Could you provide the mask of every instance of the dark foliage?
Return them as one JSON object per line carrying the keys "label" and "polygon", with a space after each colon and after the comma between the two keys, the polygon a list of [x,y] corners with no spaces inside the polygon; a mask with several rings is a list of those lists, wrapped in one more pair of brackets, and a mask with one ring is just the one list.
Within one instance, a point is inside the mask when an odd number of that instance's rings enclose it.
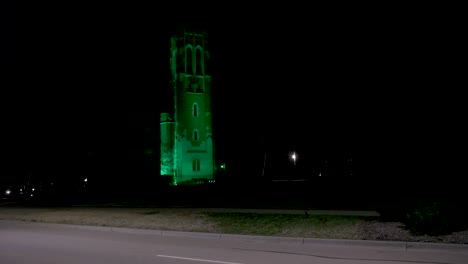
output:
{"label": "dark foliage", "polygon": [[384,206],[379,209],[382,221],[398,221],[404,223],[407,229],[416,235],[429,235],[433,236],[449,234],[453,232],[464,230],[468,228],[468,215],[461,200],[416,200],[404,202],[400,201],[385,204]]}

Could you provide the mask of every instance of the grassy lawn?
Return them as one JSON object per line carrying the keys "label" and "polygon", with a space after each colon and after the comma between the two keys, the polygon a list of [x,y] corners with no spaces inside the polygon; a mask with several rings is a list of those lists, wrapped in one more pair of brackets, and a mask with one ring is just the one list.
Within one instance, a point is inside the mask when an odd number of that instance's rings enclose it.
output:
{"label": "grassy lawn", "polygon": [[441,236],[413,235],[399,222],[389,222],[381,221],[375,216],[344,216],[332,215],[300,214],[283,213],[247,212],[225,211],[213,208],[135,208],[81,207],[0,207],[0,220],[17,220],[22,221],[82,225],[120,227],[143,229],[232,234],[277,236],[311,238],[403,241],[424,242],[435,242],[468,244],[468,229]]}
{"label": "grassy lawn", "polygon": [[359,224],[370,217],[319,215],[311,215],[305,218],[305,215],[273,214],[241,213],[209,212],[205,213],[209,218],[213,222],[221,229],[223,233],[253,235],[287,236],[300,237],[330,238],[355,239],[359,239]]}
{"label": "grassy lawn", "polygon": [[359,224],[373,217],[318,215],[311,215],[307,217],[305,215],[279,214],[244,213],[224,212],[216,212],[200,209],[172,208],[4,208],[0,207],[0,220],[8,220],[85,225],[123,227],[145,229],[184,231],[255,235],[287,236],[347,239],[359,239]]}

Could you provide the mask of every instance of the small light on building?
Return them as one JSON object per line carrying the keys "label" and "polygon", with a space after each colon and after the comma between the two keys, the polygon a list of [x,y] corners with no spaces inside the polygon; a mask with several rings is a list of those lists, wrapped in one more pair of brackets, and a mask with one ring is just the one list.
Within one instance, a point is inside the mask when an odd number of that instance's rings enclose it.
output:
{"label": "small light on building", "polygon": [[89,180],[86,178],[85,177],[84,182],[87,182]]}
{"label": "small light on building", "polygon": [[9,189],[8,188],[5,192],[5,195],[10,195],[11,194],[11,190]]}

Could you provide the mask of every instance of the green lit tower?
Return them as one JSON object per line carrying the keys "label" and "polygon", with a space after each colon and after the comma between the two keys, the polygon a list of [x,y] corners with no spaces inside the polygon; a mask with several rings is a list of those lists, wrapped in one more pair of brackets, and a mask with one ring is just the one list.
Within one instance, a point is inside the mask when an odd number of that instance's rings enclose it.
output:
{"label": "green lit tower", "polygon": [[174,100],[174,106],[173,113],[161,113],[160,121],[161,131],[161,176],[171,176],[174,185],[183,184],[212,182],[214,171],[214,149],[212,135],[211,92],[212,79],[207,70],[207,63],[209,56],[205,32],[187,32],[185,30],[171,37],[170,58],[171,85],[173,90]]}

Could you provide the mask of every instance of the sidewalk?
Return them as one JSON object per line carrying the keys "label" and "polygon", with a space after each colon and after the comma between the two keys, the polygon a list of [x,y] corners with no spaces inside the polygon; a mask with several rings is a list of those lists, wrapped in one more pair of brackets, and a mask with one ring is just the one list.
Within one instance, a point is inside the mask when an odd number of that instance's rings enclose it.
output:
{"label": "sidewalk", "polygon": [[[303,215],[307,213],[309,215],[325,215],[348,216],[357,216],[374,217],[378,217],[381,215],[376,211],[350,210],[316,210],[312,209],[308,210],[302,209],[275,209],[253,208],[229,208],[207,207],[206,208],[200,207],[175,206],[163,207],[151,207],[153,206],[147,208],[155,209],[181,209],[186,211],[195,212],[219,212],[248,213],[271,214],[290,214]],[[127,207],[122,205],[116,204],[104,204],[100,205],[74,205],[71,207],[95,207],[114,208]],[[134,207],[132,208],[140,208],[140,207]],[[141,207],[142,209],[147,207]]]}
{"label": "sidewalk", "polygon": [[249,213],[272,214],[298,214],[303,215],[307,212],[308,215],[326,215],[349,216],[359,216],[374,217],[378,217],[381,215],[375,211],[365,211],[331,210],[300,210],[278,209],[252,209],[230,208],[183,208],[186,210],[192,210],[196,212],[200,211],[207,212],[226,212]]}

